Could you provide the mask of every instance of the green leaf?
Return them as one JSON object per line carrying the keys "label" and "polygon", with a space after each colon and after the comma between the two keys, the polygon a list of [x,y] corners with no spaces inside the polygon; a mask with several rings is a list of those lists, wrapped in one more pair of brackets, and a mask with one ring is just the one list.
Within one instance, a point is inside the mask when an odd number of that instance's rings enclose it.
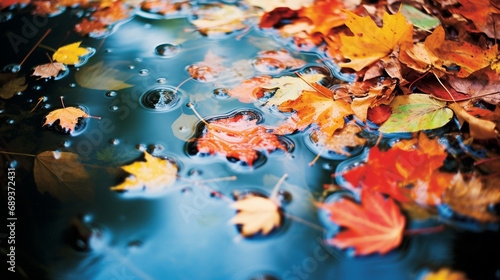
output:
{"label": "green leaf", "polygon": [[440,24],[440,21],[436,18],[422,12],[414,7],[407,4],[403,4],[401,11],[402,14],[410,21],[416,26],[422,29],[430,30],[436,27]]}
{"label": "green leaf", "polygon": [[129,74],[123,73],[116,69],[104,66],[102,61],[98,63],[86,68],[84,68],[75,74],[75,78],[77,83],[81,86],[87,88],[99,90],[118,90],[134,86],[123,81],[128,79],[133,75]]}
{"label": "green leaf", "polygon": [[446,107],[446,102],[437,101],[426,94],[412,94],[410,95],[396,96],[390,105],[392,109],[392,114],[388,120],[379,128],[379,131],[384,133],[405,132],[416,132],[422,130],[435,129],[443,126],[450,121],[453,116],[453,111]]}

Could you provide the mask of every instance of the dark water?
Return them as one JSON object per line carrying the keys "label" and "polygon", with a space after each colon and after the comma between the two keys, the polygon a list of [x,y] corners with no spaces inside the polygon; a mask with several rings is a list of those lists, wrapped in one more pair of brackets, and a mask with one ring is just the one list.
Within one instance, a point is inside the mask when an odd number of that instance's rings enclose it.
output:
{"label": "dark water", "polygon": [[[122,182],[126,174],[114,168],[141,159],[142,149],[170,159],[180,166],[179,175],[185,178],[204,179],[237,175],[237,181],[206,184],[229,198],[234,191],[256,191],[268,195],[283,173],[290,175],[280,189],[288,192],[285,212],[315,225],[324,227],[312,202],[322,199],[323,185],[333,183],[331,175],[342,160],[321,158],[312,168],[306,165],[317,155],[306,146],[302,132],[286,137],[294,143],[294,151],[288,155],[280,153],[270,154],[261,165],[252,170],[232,163],[221,157],[202,157],[188,155],[185,141],[176,136],[189,137],[192,124],[172,125],[183,114],[194,115],[187,103],[194,104],[197,111],[206,118],[221,116],[237,110],[256,110],[262,115],[264,124],[273,124],[278,117],[259,103],[245,104],[224,95],[224,89],[233,87],[238,81],[225,80],[205,83],[191,80],[182,85],[174,97],[169,96],[177,86],[189,77],[186,67],[202,60],[208,50],[230,62],[253,59],[261,49],[277,49],[288,47],[274,38],[253,29],[240,39],[233,35],[217,40],[204,37],[195,32],[185,33],[183,29],[192,27],[186,19],[155,20],[135,17],[104,40],[83,39],[70,31],[78,20],[68,12],[46,19],[25,14],[15,15],[12,20],[1,23],[2,49],[1,66],[19,62],[49,27],[53,29],[42,44],[56,48],[69,32],[64,44],[81,41],[83,46],[96,48],[96,52],[80,70],[101,61],[130,76],[126,82],[135,86],[113,92],[83,88],[76,83],[74,76],[78,69],[71,67],[68,76],[57,81],[28,78],[28,89],[9,100],[0,100],[1,148],[6,151],[35,154],[48,150],[61,150],[78,154],[89,167],[89,187],[94,193],[94,200],[67,203],[59,201],[47,193],[39,194],[33,179],[33,157],[2,156],[3,172],[10,165],[17,167],[17,192],[16,263],[20,272],[2,279],[287,279],[418,279],[424,272],[446,266],[465,271],[471,279],[497,279],[500,262],[498,235],[495,231],[473,232],[449,225],[442,233],[405,237],[401,246],[384,256],[376,255],[354,258],[349,253],[324,244],[324,237],[331,237],[334,228],[321,229],[287,218],[282,227],[266,237],[247,239],[240,238],[236,227],[227,223],[235,214],[224,200],[210,195],[210,191],[197,186],[155,195],[141,193],[123,194],[112,192],[109,188]],[[84,106],[88,113],[101,119],[87,119],[74,136],[41,127],[44,117],[53,109],[61,108],[59,96],[64,96],[65,106]],[[29,74],[31,67],[47,62],[44,49],[38,47],[21,68],[20,74]],[[27,21],[37,29],[22,43],[15,47],[8,41],[8,32],[22,35]],[[309,66],[321,66],[316,55],[295,52],[289,49],[295,57],[306,60]],[[164,102],[154,110],[143,104],[144,94],[155,90],[161,93],[150,98],[150,103]],[[47,101],[33,113],[29,113],[40,96],[47,96]],[[410,222],[410,227],[423,227],[435,225],[435,221],[417,222]],[[2,250],[7,247],[2,237]],[[293,74],[285,71],[277,76]],[[257,75],[250,72],[248,78]]]}

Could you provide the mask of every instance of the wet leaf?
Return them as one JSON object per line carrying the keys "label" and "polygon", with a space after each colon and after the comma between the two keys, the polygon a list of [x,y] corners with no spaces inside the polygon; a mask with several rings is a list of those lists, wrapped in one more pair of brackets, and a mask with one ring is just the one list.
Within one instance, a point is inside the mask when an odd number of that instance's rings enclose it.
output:
{"label": "wet leaf", "polygon": [[24,76],[22,77],[21,77],[9,80],[0,87],[0,97],[4,99],[9,99],[13,97],[16,93],[24,91],[28,86],[28,84],[25,84],[26,80]]}
{"label": "wet leaf", "polygon": [[311,136],[311,138],[314,142],[323,147],[327,150],[333,151],[338,154],[350,156],[350,153],[346,151],[346,147],[355,147],[366,144],[366,139],[356,136],[362,129],[352,121],[351,121],[342,128],[338,130],[332,135],[327,135],[318,131],[314,131]]}
{"label": "wet leaf", "polygon": [[261,51],[257,54],[257,58],[254,60],[253,64],[256,70],[263,73],[271,74],[275,74],[285,70],[293,69],[297,69],[306,65],[305,61],[300,59],[294,58],[288,51],[284,49],[274,50]]}
{"label": "wet leaf", "polygon": [[198,122],[198,118],[194,115],[190,115],[182,113],[172,124],[171,126],[174,136],[184,141],[187,141],[191,139],[195,132],[196,126]]}
{"label": "wet leaf", "polygon": [[438,101],[425,94],[417,94],[413,94],[400,96],[396,96],[390,105],[392,109],[392,114],[389,118],[378,130],[384,133],[403,132],[416,132],[422,130],[426,130],[438,128],[443,126],[450,121],[453,116],[453,111],[446,107],[446,103]]}
{"label": "wet leaf", "polygon": [[275,227],[279,227],[281,222],[281,218],[278,204],[274,201],[270,199],[252,195],[249,195],[233,203],[231,207],[238,210],[234,218],[230,222],[238,225],[242,225],[241,232],[243,236],[250,236],[260,232],[265,235],[271,232]]}
{"label": "wet leaf", "polygon": [[38,76],[41,78],[48,78],[55,77],[60,73],[58,72],[67,70],[66,66],[61,63],[55,62],[53,63],[49,63],[40,65],[36,67],[35,68],[33,73],[32,76]]}
{"label": "wet leaf", "polygon": [[243,81],[237,86],[232,89],[227,93],[232,96],[238,98],[240,102],[247,103],[251,103],[259,98],[258,94],[265,86],[269,85],[270,81],[272,80],[272,76],[258,76],[252,78],[248,80]]}
{"label": "wet leaf", "polygon": [[392,111],[391,107],[387,105],[382,104],[371,108],[368,108],[367,115],[367,119],[376,124],[379,125],[383,123],[388,120],[392,113]]}
{"label": "wet leaf", "polygon": [[329,211],[331,221],[347,229],[339,233],[333,238],[327,241],[330,244],[343,249],[354,247],[354,255],[367,255],[375,253],[385,254],[401,244],[403,232],[405,225],[405,218],[401,213],[395,202],[390,198],[384,199],[383,195],[365,190],[361,191],[361,205],[358,204],[344,198],[332,203],[325,204],[321,204],[320,207]]}
{"label": "wet leaf", "polygon": [[270,0],[266,1],[256,0],[245,0],[248,4],[262,8],[264,11],[269,12],[277,8],[282,7],[287,7],[291,9],[296,10],[300,9],[302,7],[311,5],[314,1],[312,0]]}
{"label": "wet leaf", "polygon": [[452,103],[447,106],[452,109],[455,113],[461,124],[465,122],[469,123],[469,130],[472,137],[476,139],[487,139],[499,137],[498,131],[494,122],[477,118],[471,115],[459,105],[456,103]]}
{"label": "wet leaf", "polygon": [[82,164],[78,160],[79,156],[75,153],[55,151],[46,151],[36,155],[34,166],[34,177],[37,188],[40,193],[48,192],[49,194],[63,202],[83,200],[90,201],[94,199],[94,192],[90,177]]}
{"label": "wet leaf", "polygon": [[436,27],[440,24],[440,21],[436,18],[425,13],[419,10],[414,7],[407,4],[403,4],[401,9],[401,13],[411,22],[417,27],[427,30],[430,30]]}
{"label": "wet leaf", "polygon": [[496,176],[487,180],[482,180],[475,174],[468,180],[464,180],[464,175],[459,173],[455,175],[444,195],[443,199],[446,204],[455,211],[460,214],[474,218],[481,222],[497,222],[500,218],[488,210],[489,206],[500,203],[500,190],[498,187],[500,183],[500,177]]}
{"label": "wet leaf", "polygon": [[385,13],[383,17],[383,27],[379,28],[369,16],[365,17],[360,17],[350,11],[345,11],[348,17],[346,24],[355,36],[349,36],[341,35],[342,44],[341,51],[344,57],[350,59],[350,62],[338,64],[342,67],[348,67],[358,71],[365,67],[390,54],[402,43],[412,41],[413,28],[412,24],[408,23],[403,15],[399,13],[392,15]]}
{"label": "wet leaf", "polygon": [[220,33],[230,33],[237,30],[245,29],[248,26],[242,22],[250,16],[248,10],[244,11],[237,6],[233,5],[219,4],[214,4],[212,5],[207,5],[194,12],[198,19],[192,20],[192,24],[195,25],[200,33],[208,36]]}
{"label": "wet leaf", "polygon": [[388,105],[394,97],[397,84],[397,79],[388,78],[384,79],[379,78],[375,78],[370,80],[352,83],[344,87],[354,98],[351,104],[351,108],[356,116],[362,121],[366,122],[369,109],[379,105]]}
{"label": "wet leaf", "polygon": [[448,268],[442,268],[435,272],[430,272],[425,275],[422,279],[423,280],[468,280],[468,279],[464,273],[458,271],[454,271]]}
{"label": "wet leaf", "polygon": [[199,152],[213,154],[217,153],[229,157],[236,158],[252,166],[253,161],[258,157],[258,151],[270,152],[274,150],[279,149],[286,151],[286,148],[281,144],[276,135],[267,132],[266,128],[256,124],[257,120],[251,120],[246,116],[237,116],[230,118],[222,119],[210,122],[207,130],[201,137],[197,139],[197,147]]}
{"label": "wet leaf", "polygon": [[133,87],[133,85],[123,82],[132,76],[129,74],[123,73],[118,70],[104,65],[102,61],[91,66],[83,67],[80,71],[76,72],[75,77],[76,82],[81,86],[86,88],[100,90],[119,90],[131,87]]}
{"label": "wet leaf", "polygon": [[497,23],[499,18],[498,19],[498,14],[500,14],[500,9],[498,5],[495,1],[471,0],[458,0],[456,1],[462,5],[450,8],[450,11],[454,13],[458,13],[469,19],[471,23],[474,28],[468,28],[473,32],[484,32],[488,37],[493,38],[499,38],[500,34]]}
{"label": "wet leaf", "polygon": [[46,116],[46,120],[43,126],[48,125],[52,125],[55,121],[59,120],[59,125],[66,131],[73,132],[77,123],[78,123],[79,119],[85,117],[85,118],[90,117],[87,113],[80,109],[75,107],[65,107],[65,108],[53,110]]}
{"label": "wet leaf", "polygon": [[89,53],[89,51],[85,48],[83,48],[79,47],[81,43],[82,42],[76,42],[59,48],[53,55],[52,58],[55,61],[69,65],[73,65],[79,63],[80,61],[80,57],[85,55]]}
{"label": "wet leaf", "polygon": [[277,89],[274,95],[268,100],[267,105],[279,105],[287,101],[291,101],[297,99],[301,95],[304,90],[315,90],[308,84],[320,82],[325,76],[321,74],[307,74],[305,75],[301,75],[301,78],[297,77],[283,76],[284,77],[275,78],[270,80],[267,85],[262,86],[262,88],[269,89]]}
{"label": "wet leaf", "polygon": [[188,70],[189,74],[192,78],[197,80],[201,82],[208,82],[215,81],[217,78],[226,68],[223,64],[224,59],[214,54],[209,50],[205,55],[204,60],[195,64],[188,66],[187,70]]}
{"label": "wet leaf", "polygon": [[333,28],[344,25],[347,19],[347,15],[341,11],[345,8],[343,1],[338,0],[321,0],[313,2],[313,4],[307,7],[302,8],[300,12],[300,16],[308,18],[312,23],[314,27],[309,33],[319,32],[324,35],[328,35],[329,31]]}
{"label": "wet leaf", "polygon": [[101,37],[105,35],[109,32],[108,25],[102,22],[94,20],[83,19],[81,23],[75,25],[75,31],[79,34],[83,36],[88,35],[93,38],[97,38]]}
{"label": "wet leaf", "polygon": [[126,178],[124,182],[116,186],[111,187],[111,190],[120,191],[140,190],[153,191],[160,191],[167,187],[171,186],[177,180],[177,167],[166,159],[157,158],[146,152],[144,152],[145,158],[146,161],[137,161],[129,165],[122,166],[121,168],[132,175]]}
{"label": "wet leaf", "polygon": [[492,104],[496,104],[500,103],[500,76],[493,70],[489,66],[482,69],[473,73],[469,76],[467,78],[449,77],[448,81],[452,88],[458,91],[487,102]]}

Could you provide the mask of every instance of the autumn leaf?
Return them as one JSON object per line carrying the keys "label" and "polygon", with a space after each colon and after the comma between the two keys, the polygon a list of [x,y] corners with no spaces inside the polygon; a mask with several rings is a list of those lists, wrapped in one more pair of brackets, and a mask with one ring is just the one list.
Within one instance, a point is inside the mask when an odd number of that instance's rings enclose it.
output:
{"label": "autumn leaf", "polygon": [[46,116],[46,120],[43,126],[48,125],[52,125],[55,121],[59,120],[59,125],[66,131],[73,132],[80,118],[86,118],[91,117],[87,113],[80,109],[75,107],[65,107],[65,108],[53,110]]}
{"label": "autumn leaf", "polygon": [[347,123],[344,127],[336,131],[333,135],[329,135],[322,133],[319,131],[314,131],[311,135],[311,140],[326,149],[342,155],[350,156],[350,152],[346,151],[346,147],[355,147],[366,144],[366,139],[362,138],[357,135],[362,129],[352,121]]}
{"label": "autumn leaf", "polygon": [[380,78],[376,78],[368,80],[352,83],[343,87],[350,95],[355,96],[351,104],[351,108],[354,113],[361,121],[366,122],[369,109],[382,104],[387,105],[391,102],[394,97],[397,84],[397,79],[387,78],[384,79]]}
{"label": "autumn leaf", "polygon": [[344,198],[334,202],[320,205],[320,207],[329,211],[331,221],[348,229],[339,233],[327,243],[343,249],[354,247],[354,255],[367,255],[375,253],[385,254],[401,244],[403,232],[405,225],[405,218],[401,213],[395,202],[390,198],[384,199],[383,195],[364,189],[361,193],[361,205],[358,204]]}
{"label": "autumn leaf", "polygon": [[26,80],[24,76],[22,77],[21,77],[9,80],[0,87],[0,97],[4,99],[9,99],[13,97],[16,93],[24,91],[28,86],[28,84],[25,84]]}
{"label": "autumn leaf", "polygon": [[110,4],[105,6],[101,6],[101,9],[99,9],[93,13],[92,13],[91,17],[94,21],[98,21],[108,25],[113,24],[121,20],[126,19],[130,17],[132,12],[133,12],[133,8],[126,5],[121,1],[110,1]]}
{"label": "autumn leaf", "polygon": [[416,87],[423,92],[442,99],[450,101],[458,101],[469,98],[469,96],[465,94],[458,92],[453,88],[450,85],[446,80],[440,81],[434,75],[433,77],[422,79],[415,83]]}
{"label": "autumn leaf", "polygon": [[238,225],[242,225],[241,232],[243,236],[250,236],[260,232],[264,235],[266,235],[272,231],[275,227],[279,227],[281,222],[281,217],[278,204],[273,200],[259,196],[249,195],[231,204],[231,207],[238,210],[234,218],[230,222]]}
{"label": "autumn leaf", "polygon": [[266,104],[271,106],[276,105],[278,106],[283,103],[287,101],[291,101],[297,99],[301,95],[304,90],[315,90],[308,84],[316,83],[322,80],[325,76],[322,74],[306,74],[299,77],[294,77],[286,76],[275,78],[270,80],[267,85],[262,86],[262,88],[269,89],[277,89],[273,96],[270,98]]}
{"label": "autumn leaf", "polygon": [[30,0],[4,0],[0,2],[0,9],[5,9],[3,8],[9,7],[16,4],[26,4],[30,2]]}
{"label": "autumn leaf", "polygon": [[382,104],[371,108],[368,108],[367,115],[367,119],[374,123],[378,125],[380,125],[386,121],[388,120],[392,113],[392,111],[391,107],[387,105]]}
{"label": "autumn leaf", "polygon": [[450,185],[444,194],[443,200],[448,206],[456,212],[465,216],[471,217],[481,222],[495,222],[499,221],[499,217],[488,210],[489,206],[500,203],[500,192],[498,188],[500,181],[500,177],[496,176],[487,180],[483,180],[475,174],[468,180],[464,180],[464,174],[459,173],[451,180]]}
{"label": "autumn leaf", "polygon": [[305,66],[306,62],[303,60],[295,58],[285,49],[278,50],[274,50],[260,51],[257,55],[256,59],[253,61],[253,65],[256,70],[262,73],[271,74],[275,74],[285,70],[296,69]]}
{"label": "autumn leaf", "polygon": [[345,11],[348,17],[346,24],[355,36],[340,35],[342,46],[340,50],[345,58],[351,59],[348,63],[340,63],[339,66],[344,67],[348,67],[358,71],[393,52],[400,44],[412,41],[413,28],[412,24],[408,23],[403,15],[399,13],[392,15],[385,13],[383,16],[383,27],[380,29],[370,17],[360,17],[349,11]]}
{"label": "autumn leaf", "polygon": [[295,112],[295,115],[289,118],[287,122],[276,130],[279,133],[283,134],[292,132],[298,129],[298,130],[303,131],[311,125],[313,124],[317,124],[321,132],[331,136],[338,129],[344,127],[344,117],[353,114],[353,112],[350,107],[350,104],[342,100],[334,100],[332,92],[320,85],[316,84],[314,88],[321,89],[325,92],[331,94],[328,95],[314,91],[303,91],[302,95],[296,99],[284,102],[277,108],[283,112]]}
{"label": "autumn leaf", "polygon": [[40,78],[44,78],[57,77],[60,71],[66,71],[67,69],[65,65],[61,63],[56,62],[52,62],[52,63],[43,64],[36,67],[35,68],[33,73],[32,76],[39,76]]}
{"label": "autumn leaf", "polygon": [[414,26],[415,26],[424,30],[431,30],[439,25],[440,23],[439,19],[436,18],[425,13],[410,5],[406,4],[402,4],[401,11],[401,12],[406,18],[408,20],[414,24]]}
{"label": "autumn leaf", "polygon": [[471,115],[464,109],[456,103],[452,103],[447,106],[453,111],[462,125],[466,121],[469,125],[469,130],[472,137],[476,139],[487,139],[500,137],[495,123],[491,121],[477,118]]}
{"label": "autumn leaf", "polygon": [[195,64],[188,66],[187,70],[192,78],[202,82],[209,82],[217,80],[215,79],[227,68],[223,64],[224,59],[214,54],[209,50],[205,55],[204,60]]}
{"label": "autumn leaf", "polygon": [[414,94],[398,96],[394,98],[390,105],[392,109],[392,114],[389,118],[379,129],[379,131],[384,133],[405,132],[416,132],[422,130],[426,130],[438,128],[443,126],[450,121],[453,116],[453,111],[446,107],[446,102],[438,101],[425,94]]}
{"label": "autumn leaf", "polygon": [[108,25],[102,22],[96,20],[92,20],[84,19],[80,23],[76,24],[74,30],[79,34],[83,36],[88,35],[93,38],[97,38],[101,37],[105,35],[109,32]]}
{"label": "autumn leaf", "polygon": [[144,152],[145,158],[146,161],[137,161],[129,165],[122,166],[121,168],[132,175],[126,178],[124,182],[116,186],[111,187],[111,190],[120,191],[140,190],[155,191],[160,191],[167,187],[172,185],[177,180],[177,167],[166,159],[157,158],[146,152]]}
{"label": "autumn leaf", "polygon": [[229,95],[238,98],[240,102],[247,103],[253,102],[258,98],[257,93],[262,90],[265,86],[269,85],[271,79],[273,78],[270,76],[258,76],[252,78],[248,80],[242,81],[239,85],[228,91]]}
{"label": "autumn leaf", "polygon": [[217,153],[229,157],[233,157],[247,163],[251,166],[253,162],[258,156],[257,151],[262,151],[269,152],[278,149],[286,151],[286,149],[280,142],[278,138],[274,134],[268,133],[266,128],[257,124],[257,119],[252,120],[245,116],[230,117],[232,118],[221,119],[210,122],[206,131],[201,137],[197,139],[197,147],[199,152],[213,154]]}
{"label": "autumn leaf", "polygon": [[435,272],[430,272],[425,275],[422,279],[423,280],[468,280],[468,279],[464,273],[456,271],[454,271],[448,268],[442,268]]}
{"label": "autumn leaf", "polygon": [[204,35],[208,36],[220,33],[230,33],[237,30],[241,30],[247,28],[247,25],[242,22],[250,16],[247,10],[246,12],[237,6],[233,5],[219,4],[212,4],[210,5],[206,5],[194,12],[196,19],[192,21],[192,24],[196,26],[198,31]]}
{"label": "autumn leaf", "polygon": [[299,13],[300,16],[308,18],[313,26],[313,28],[309,33],[319,32],[324,35],[328,35],[329,31],[333,28],[344,25],[347,19],[347,15],[341,11],[345,8],[343,2],[339,0],[319,0],[321,1],[316,1],[311,5],[307,7],[302,8]]}
{"label": "autumn leaf", "polygon": [[76,72],[75,77],[76,82],[81,86],[86,88],[100,90],[119,90],[131,87],[133,87],[133,85],[125,83],[124,81],[130,78],[133,75],[123,73],[118,70],[104,65],[102,61],[91,66],[83,67],[80,71]]}
{"label": "autumn leaf", "polygon": [[265,1],[257,0],[246,0],[247,3],[253,6],[261,7],[264,11],[269,12],[277,8],[282,7],[287,7],[294,10],[297,10],[305,6],[309,6],[310,5],[315,1],[311,0],[269,0]]}
{"label": "autumn leaf", "polygon": [[500,103],[500,76],[490,67],[486,67],[482,69],[473,73],[469,76],[465,78],[461,78],[450,76],[448,80],[449,83],[452,88],[457,91],[471,96],[471,97],[479,100],[483,100],[487,102],[492,104],[496,104]]}
{"label": "autumn leaf", "polygon": [[78,42],[67,45],[66,45],[60,48],[53,54],[52,59],[55,61],[69,65],[73,65],[78,63],[79,61],[80,63],[80,57],[85,55],[89,53],[88,49],[79,47],[81,43],[82,42]]}
{"label": "autumn leaf", "polygon": [[65,202],[79,200],[84,200],[91,201],[94,196],[94,192],[91,181],[89,179],[89,175],[82,164],[78,161],[79,156],[75,153],[55,151],[45,151],[36,156],[34,164],[34,179],[38,190],[41,194],[47,192],[61,201]]}
{"label": "autumn leaf", "polygon": [[470,21],[475,28],[469,28],[473,32],[484,32],[488,37],[493,38],[498,38],[500,34],[497,24],[499,18],[500,10],[497,4],[496,6],[494,1],[472,0],[457,0],[461,5],[458,7],[451,7],[449,12],[460,14],[470,20]]}

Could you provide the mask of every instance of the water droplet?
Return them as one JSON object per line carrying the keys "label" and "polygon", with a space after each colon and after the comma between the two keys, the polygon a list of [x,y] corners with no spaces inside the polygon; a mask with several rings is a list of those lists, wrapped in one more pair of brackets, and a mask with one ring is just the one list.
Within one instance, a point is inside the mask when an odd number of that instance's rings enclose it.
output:
{"label": "water droplet", "polygon": [[179,129],[179,131],[184,132],[188,130],[188,128],[184,126],[180,126]]}
{"label": "water droplet", "polygon": [[12,168],[16,168],[18,166],[18,162],[15,160],[13,160],[9,162],[9,167]]}
{"label": "water droplet", "polygon": [[114,97],[118,94],[117,93],[116,91],[109,91],[107,92],[106,93],[106,97]]}
{"label": "water droplet", "polygon": [[148,144],[148,149],[147,149],[150,154],[158,154],[162,153],[165,149],[165,147],[163,145],[159,144],[150,144],[149,146]]}
{"label": "water droplet", "polygon": [[106,242],[105,234],[103,234],[103,230],[98,226],[90,222],[86,221],[84,217],[80,216],[72,219],[67,229],[66,230],[64,238],[67,244],[71,246],[74,249],[81,252],[86,252],[95,251],[103,248]]}
{"label": "water droplet", "polygon": [[330,163],[324,163],[322,166],[324,170],[331,171],[333,170],[334,166]]}
{"label": "water droplet", "polygon": [[167,83],[167,79],[165,78],[159,78],[155,81],[158,83],[163,84]]}
{"label": "water droplet", "polygon": [[69,87],[74,88],[76,87],[76,84],[75,83],[71,83],[70,82]]}
{"label": "water droplet", "polygon": [[292,196],[290,192],[283,190],[279,190],[278,192],[278,196],[279,200],[283,203],[290,203],[292,200]]}
{"label": "water droplet", "polygon": [[168,111],[172,110],[177,103],[178,103],[179,97],[174,88],[168,87],[164,87],[160,88],[156,88],[148,91],[143,94],[140,101],[143,106],[148,109],[152,109],[158,111]]}
{"label": "water droplet", "polygon": [[21,65],[13,63],[14,64],[9,64],[3,67],[3,72],[16,73],[18,73],[21,69]]}
{"label": "water droplet", "polygon": [[189,169],[188,176],[193,177],[201,176],[203,174],[202,170],[196,169],[191,169],[190,171]]}
{"label": "water droplet", "polygon": [[115,139],[112,139],[110,140],[110,144],[114,145],[118,145],[120,143],[119,139],[113,138]]}
{"label": "water droplet", "polygon": [[6,124],[13,124],[16,122],[12,119],[8,119],[6,122],[8,123]]}
{"label": "water droplet", "polygon": [[141,62],[144,60],[141,58],[135,58],[134,61],[137,62]]}
{"label": "water droplet", "polygon": [[136,147],[137,150],[140,151],[146,151],[146,145],[142,144],[137,144]]}
{"label": "water droplet", "polygon": [[65,140],[61,143],[63,147],[67,148],[71,146],[71,141],[67,140]]}
{"label": "water droplet", "polygon": [[139,71],[139,75],[144,76],[149,75],[149,70],[147,69],[140,69]]}
{"label": "water droplet", "polygon": [[286,69],[286,65],[285,65],[280,61],[276,59],[267,57],[261,57],[259,58],[255,58],[252,62],[252,66],[258,71],[262,73],[269,74],[277,74],[285,70]]}
{"label": "water droplet", "polygon": [[47,109],[51,108],[51,105],[47,103],[46,103],[42,105],[42,108]]}
{"label": "water droplet", "polygon": [[104,52],[107,53],[111,53],[112,51],[112,49],[105,49]]}
{"label": "water droplet", "polygon": [[31,99],[27,99],[26,102],[28,103],[32,103],[33,101],[33,99],[29,98]]}
{"label": "water droplet", "polygon": [[4,12],[0,13],[0,22],[5,22],[11,19],[12,19],[13,15],[11,12]]}
{"label": "water droplet", "polygon": [[131,65],[130,65],[129,64],[128,69],[132,69],[130,70],[135,69],[135,66]]}
{"label": "water droplet", "polygon": [[41,87],[42,86],[37,85],[33,86],[33,89],[36,90],[40,90],[43,88]]}
{"label": "water droplet", "polygon": [[23,95],[23,92],[16,92],[15,95],[19,96]]}
{"label": "water droplet", "polygon": [[188,102],[187,104],[186,102],[186,107],[191,108],[196,108],[196,105],[198,105],[194,102]]}
{"label": "water droplet", "polygon": [[4,112],[4,108],[0,108],[0,113],[3,113]]}
{"label": "water droplet", "polygon": [[144,28],[147,29],[151,28],[153,26],[151,24],[147,23],[145,25],[144,23]]}
{"label": "water droplet", "polygon": [[192,188],[191,187],[187,187],[182,189],[181,188],[181,193],[188,194],[186,193],[191,193],[192,192]]}
{"label": "water droplet", "polygon": [[218,88],[213,91],[213,94],[215,98],[223,100],[224,99],[228,99],[230,96],[227,89],[225,88]]}
{"label": "water droplet", "polygon": [[111,106],[110,109],[112,111],[116,111],[120,108],[118,106],[114,105],[115,106]]}
{"label": "water droplet", "polygon": [[166,44],[160,44],[162,45],[158,45],[155,49],[155,54],[159,55],[159,56],[167,58],[168,57],[172,57],[176,55],[179,51],[179,47],[178,45]]}

